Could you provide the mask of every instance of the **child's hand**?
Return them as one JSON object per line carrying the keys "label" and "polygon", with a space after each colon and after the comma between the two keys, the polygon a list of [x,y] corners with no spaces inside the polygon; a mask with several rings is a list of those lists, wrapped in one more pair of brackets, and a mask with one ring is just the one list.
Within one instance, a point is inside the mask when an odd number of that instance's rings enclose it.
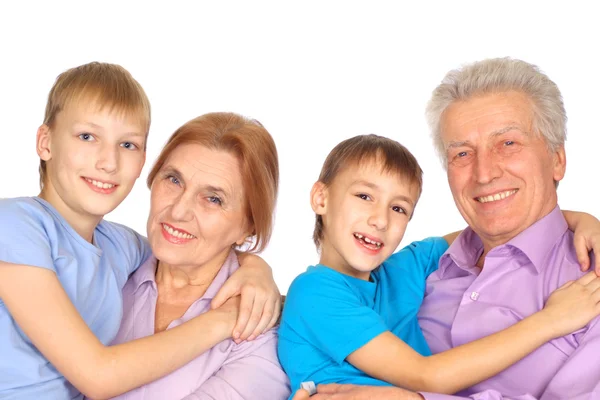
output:
{"label": "child's hand", "polygon": [[574,244],[578,261],[581,266],[581,271],[586,271],[591,267],[591,262],[589,253],[593,251],[595,262],[593,267],[599,277],[600,275],[600,221],[593,216],[583,212],[568,211],[564,210],[563,213],[570,229],[574,232]]}
{"label": "child's hand", "polygon": [[238,254],[240,267],[226,282],[213,299],[211,305],[213,309],[217,308],[232,296],[241,295],[240,313],[232,335],[237,344],[243,340],[252,340],[262,333],[274,326],[277,321],[281,311],[281,297],[274,281],[271,269],[267,263],[259,257],[251,254]]}
{"label": "child's hand", "polygon": [[217,308],[212,311],[219,314],[219,322],[223,322],[223,326],[224,326],[228,334],[231,338],[233,335],[233,331],[239,316],[240,309],[241,297],[239,296],[235,296],[228,299],[221,305]]}
{"label": "child's hand", "polygon": [[545,313],[553,334],[552,338],[560,337],[573,332],[583,327],[600,314],[600,280],[593,271],[574,281],[570,281],[553,292],[547,301],[542,313]]}

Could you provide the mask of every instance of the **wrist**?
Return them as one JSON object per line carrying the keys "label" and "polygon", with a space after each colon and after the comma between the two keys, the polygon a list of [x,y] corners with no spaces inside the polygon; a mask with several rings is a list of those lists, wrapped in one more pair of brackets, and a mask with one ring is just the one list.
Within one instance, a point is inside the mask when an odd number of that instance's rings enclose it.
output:
{"label": "wrist", "polygon": [[236,319],[228,313],[221,309],[217,308],[217,309],[209,311],[201,315],[206,317],[204,324],[208,325],[208,329],[211,335],[219,342],[232,337],[234,326],[235,328]]}
{"label": "wrist", "polygon": [[559,331],[556,326],[556,318],[553,317],[551,312],[546,309],[543,309],[538,312],[534,314],[527,318],[533,330],[533,332],[537,332],[540,338],[544,343],[551,340],[563,335]]}

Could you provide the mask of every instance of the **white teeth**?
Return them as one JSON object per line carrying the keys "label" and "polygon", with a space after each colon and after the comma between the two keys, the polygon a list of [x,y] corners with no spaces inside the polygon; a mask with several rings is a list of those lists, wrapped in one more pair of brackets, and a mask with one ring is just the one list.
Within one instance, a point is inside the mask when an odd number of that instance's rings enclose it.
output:
{"label": "white teeth", "polygon": [[115,185],[107,183],[103,183],[92,179],[86,178],[85,178],[88,182],[93,184],[95,186],[102,189],[109,189],[115,186]]}
{"label": "white teeth", "polygon": [[485,196],[476,198],[476,200],[480,202],[480,203],[484,203],[496,201],[507,198],[517,192],[517,190],[513,190],[509,191],[498,193],[494,195]]}
{"label": "white teeth", "polygon": [[381,242],[374,241],[360,234],[356,233],[354,233],[354,236],[358,239],[363,241],[366,243],[374,245],[378,248],[379,248],[383,245],[382,244]]}
{"label": "white teeth", "polygon": [[187,239],[191,239],[196,237],[193,235],[181,232],[172,228],[166,224],[162,224],[163,228],[171,235],[178,238]]}

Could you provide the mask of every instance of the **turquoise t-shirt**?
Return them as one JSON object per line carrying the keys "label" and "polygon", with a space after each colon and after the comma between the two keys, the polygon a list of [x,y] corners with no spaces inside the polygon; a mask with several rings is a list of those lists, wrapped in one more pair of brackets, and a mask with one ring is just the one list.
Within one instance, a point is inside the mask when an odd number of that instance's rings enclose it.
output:
{"label": "turquoise t-shirt", "polygon": [[294,280],[289,289],[279,330],[278,352],[281,364],[290,378],[293,391],[299,388],[300,382],[311,381],[317,383],[346,383],[366,385],[389,385],[386,382],[370,377],[346,361],[346,357],[383,332],[390,331],[400,338],[422,355],[430,355],[430,351],[418,323],[417,314],[424,296],[426,277],[437,269],[439,259],[449,246],[443,238],[430,238],[425,240],[413,243],[393,255],[371,274],[371,282],[348,276],[322,265],[312,266]]}
{"label": "turquoise t-shirt", "polygon": [[[0,261],[29,265],[51,270],[56,274],[67,294],[82,317],[101,342],[107,345],[112,341],[118,331],[122,314],[122,290],[129,276],[151,253],[146,239],[127,227],[102,220],[94,231],[93,245],[82,238],[49,203],[37,197],[29,198],[0,199]],[[0,399],[79,399],[83,396],[71,385],[38,350],[15,322],[0,298]]]}

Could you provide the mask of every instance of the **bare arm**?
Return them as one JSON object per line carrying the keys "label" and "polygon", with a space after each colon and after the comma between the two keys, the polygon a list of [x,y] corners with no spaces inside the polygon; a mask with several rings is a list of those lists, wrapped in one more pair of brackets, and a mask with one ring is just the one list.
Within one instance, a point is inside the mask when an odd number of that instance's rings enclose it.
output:
{"label": "bare arm", "polygon": [[471,386],[496,374],[519,360],[549,340],[579,329],[600,313],[600,279],[590,272],[574,283],[569,283],[553,293],[543,310],[498,333],[429,357],[423,357],[390,332],[384,332],[347,357],[349,362],[369,375],[410,390],[452,393]]}
{"label": "bare arm", "polygon": [[14,319],[44,356],[78,389],[88,397],[97,398],[112,397],[159,378],[177,369],[208,349],[230,336],[237,316],[237,305],[233,303],[201,315],[180,326],[152,336],[113,346],[104,346],[87,326],[71,302],[54,273],[46,269],[0,262],[0,296]]}
{"label": "bare arm", "polygon": [[462,230],[460,231],[453,232],[451,233],[443,236],[443,237],[450,246],[454,241],[460,234],[462,231]]}
{"label": "bare arm", "polygon": [[237,295],[241,295],[242,299],[237,323],[233,331],[233,337],[237,344],[243,340],[252,340],[262,333],[272,328],[276,323],[281,312],[281,297],[277,286],[274,280],[271,268],[261,257],[249,253],[237,252],[240,267],[225,283],[211,302],[212,308],[217,308],[228,299]]}
{"label": "bare arm", "polygon": [[570,230],[574,231],[574,243],[578,260],[581,266],[582,271],[587,271],[591,265],[589,252],[593,251],[595,255],[595,265],[593,266],[597,275],[600,276],[600,246],[600,221],[593,216],[583,212],[568,211],[564,210],[563,214]]}

